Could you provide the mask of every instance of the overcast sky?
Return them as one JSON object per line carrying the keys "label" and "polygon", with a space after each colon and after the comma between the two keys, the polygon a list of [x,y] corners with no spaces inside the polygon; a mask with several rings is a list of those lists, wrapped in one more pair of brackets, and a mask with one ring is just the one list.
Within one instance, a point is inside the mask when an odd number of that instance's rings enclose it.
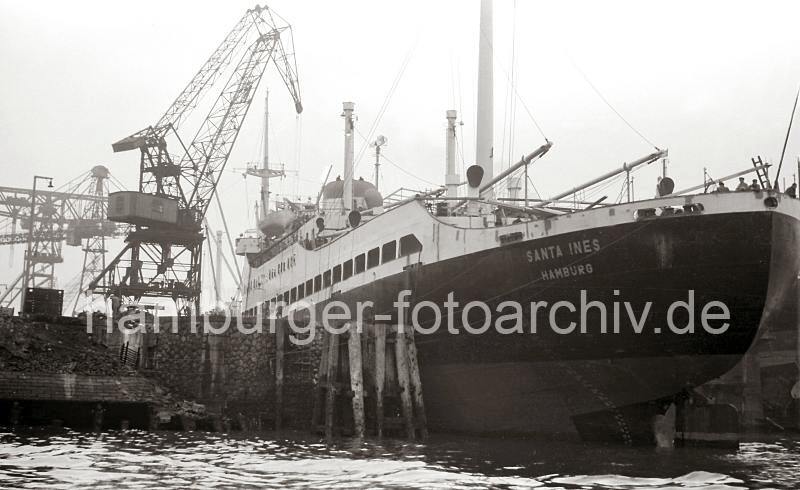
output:
{"label": "overcast sky", "polygon": [[[748,167],[751,157],[759,154],[777,163],[800,76],[797,22],[800,6],[797,2],[553,2],[499,0],[495,1],[495,168],[500,168],[544,143],[532,116],[555,146],[531,171],[532,182],[543,195],[553,194],[651,152],[654,147],[629,128],[598,96],[587,79],[625,119],[655,145],[670,150],[669,172],[681,188],[701,183],[704,166],[716,177]],[[334,164],[334,177],[343,165],[341,101],[355,101],[359,132],[366,137],[407,55],[408,63],[373,136],[387,135],[381,189],[385,194],[398,187],[424,188],[444,181],[444,111],[456,108],[463,123],[459,144],[464,150],[459,165],[474,163],[478,0],[330,1],[277,0],[268,4],[293,25],[305,113],[297,120],[289,96],[273,67],[269,68],[222,179],[220,191],[231,228],[237,232],[249,226],[259,186],[233,170],[260,156],[264,89],[271,87],[271,159],[300,173],[274,185],[277,196],[316,195],[327,166]],[[138,159],[133,152],[113,154],[109,144],[155,122],[251,3],[239,1],[72,1],[2,2],[0,6],[0,140],[2,185],[30,187],[33,173],[52,176],[57,186],[101,163],[129,188],[138,186]],[[636,174],[636,197],[650,196],[660,167]],[[795,173],[800,140],[795,133],[788,145],[786,179]],[[0,284],[16,277],[22,264],[8,267],[7,250],[0,252]],[[355,174],[372,177],[372,156],[366,152]],[[516,109],[511,142],[509,92],[513,75]],[[66,263],[59,273],[63,285],[80,270]],[[216,211],[211,212],[212,226],[220,226]]]}

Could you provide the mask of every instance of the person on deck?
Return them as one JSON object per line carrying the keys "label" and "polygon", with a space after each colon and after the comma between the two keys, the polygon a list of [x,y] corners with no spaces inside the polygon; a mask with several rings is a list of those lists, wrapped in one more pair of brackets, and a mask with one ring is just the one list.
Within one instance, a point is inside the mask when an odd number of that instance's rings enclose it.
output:
{"label": "person on deck", "polygon": [[749,188],[746,182],[744,177],[739,177],[739,182],[735,190],[738,191],[745,191],[749,190]]}
{"label": "person on deck", "polygon": [[798,184],[794,183],[792,185],[787,188],[785,192],[789,197],[793,198],[797,198],[797,185]]}
{"label": "person on deck", "polygon": [[723,181],[719,181],[718,184],[718,188],[717,186],[716,192],[725,193],[730,192],[730,189],[726,187]]}
{"label": "person on deck", "polygon": [[761,187],[757,180],[758,179],[753,179],[751,185],[750,183],[749,189],[752,191],[761,191]]}

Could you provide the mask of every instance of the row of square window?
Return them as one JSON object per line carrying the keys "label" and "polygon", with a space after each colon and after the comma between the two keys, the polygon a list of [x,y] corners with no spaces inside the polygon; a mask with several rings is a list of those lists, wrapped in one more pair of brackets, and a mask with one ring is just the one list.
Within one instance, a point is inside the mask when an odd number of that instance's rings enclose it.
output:
{"label": "row of square window", "polygon": [[[287,305],[319,291],[334,284],[382,264],[387,263],[401,257],[422,251],[422,245],[412,233],[399,238],[399,254],[396,240],[386,243],[381,247],[376,247],[325,272],[272,299],[271,303],[276,303],[282,299],[283,303]],[[253,307],[245,313],[254,316],[257,310]]]}

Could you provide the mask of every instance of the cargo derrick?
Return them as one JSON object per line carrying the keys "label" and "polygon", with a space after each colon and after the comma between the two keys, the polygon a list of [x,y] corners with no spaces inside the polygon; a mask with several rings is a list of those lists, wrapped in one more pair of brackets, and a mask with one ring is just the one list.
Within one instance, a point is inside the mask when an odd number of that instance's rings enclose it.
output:
{"label": "cargo derrick", "polygon": [[[138,149],[140,153],[140,179],[138,192],[111,194],[109,202],[109,219],[132,224],[134,228],[126,239],[126,246],[90,284],[93,292],[122,301],[137,301],[143,297],[172,298],[181,312],[189,304],[197,307],[201,291],[201,262],[204,237],[202,223],[212,197],[268,62],[272,60],[291,95],[298,113],[302,111],[292,37],[291,26],[268,8],[256,6],[246,12],[155,125],[146,128],[111,145],[115,152]],[[186,118],[239,52],[241,56],[216,100],[191,142],[186,146],[180,136]],[[168,152],[167,139],[183,154],[173,155]]]}

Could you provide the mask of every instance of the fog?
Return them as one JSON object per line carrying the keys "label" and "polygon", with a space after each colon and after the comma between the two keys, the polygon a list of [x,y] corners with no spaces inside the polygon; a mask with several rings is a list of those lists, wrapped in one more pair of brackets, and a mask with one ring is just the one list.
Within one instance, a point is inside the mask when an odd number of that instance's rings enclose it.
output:
{"label": "fog", "polygon": [[[701,183],[705,167],[713,178],[747,168],[753,155],[778,162],[800,76],[796,21],[800,8],[795,2],[544,2],[501,0],[495,2],[495,169],[500,169],[545,142],[535,123],[555,146],[530,168],[531,194],[550,195],[652,152],[654,146],[669,150],[668,173],[682,188]],[[238,169],[261,158],[264,90],[270,87],[270,159],[290,171],[286,179],[275,181],[273,199],[315,196],[330,164],[334,178],[341,170],[343,150],[341,101],[354,101],[358,118],[357,175],[371,180],[373,154],[362,146],[380,134],[389,138],[381,171],[381,191],[385,194],[399,187],[422,189],[443,183],[445,110],[459,110],[460,172],[474,162],[478,1],[275,1],[268,5],[293,25],[304,112],[296,118],[291,99],[273,66],[268,69],[218,188],[233,235],[251,226],[259,182],[244,179]],[[0,92],[1,185],[29,188],[34,174],[52,176],[56,187],[102,163],[130,190],[138,186],[138,156],[133,152],[113,154],[110,144],[156,121],[251,2],[144,1],[0,2]],[[635,197],[651,196],[662,166],[656,164],[635,174]],[[9,283],[21,272],[21,246],[10,264],[7,245],[0,252],[0,283]],[[61,287],[80,272],[80,250],[65,247],[66,262],[57,269]],[[789,140],[783,177],[790,183],[796,172],[800,143],[795,132]],[[217,209],[208,214],[213,227],[222,226]],[[608,188],[609,201],[617,200],[621,187]],[[113,240],[108,254],[114,256],[122,244]],[[233,294],[231,278],[226,277],[228,297]]]}

